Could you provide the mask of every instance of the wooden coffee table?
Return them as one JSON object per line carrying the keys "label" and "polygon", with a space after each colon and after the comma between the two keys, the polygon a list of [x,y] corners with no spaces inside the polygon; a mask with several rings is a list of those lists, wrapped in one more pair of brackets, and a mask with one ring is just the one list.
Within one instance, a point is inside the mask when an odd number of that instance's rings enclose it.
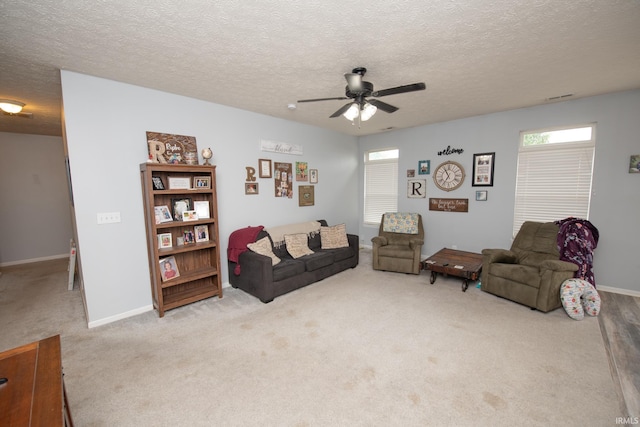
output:
{"label": "wooden coffee table", "polygon": [[468,288],[469,280],[478,280],[482,266],[482,254],[444,248],[439,251],[422,262],[423,269],[431,271],[430,283],[433,284],[437,278],[437,274],[440,273],[446,276],[450,275],[463,278],[462,291],[465,292]]}

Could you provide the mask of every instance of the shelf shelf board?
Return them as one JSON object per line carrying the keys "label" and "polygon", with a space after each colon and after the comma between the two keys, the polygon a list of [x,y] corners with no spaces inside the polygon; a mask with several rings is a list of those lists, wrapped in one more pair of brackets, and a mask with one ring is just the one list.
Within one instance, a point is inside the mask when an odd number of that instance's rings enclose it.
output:
{"label": "shelf shelf board", "polygon": [[193,270],[186,274],[182,274],[178,277],[167,281],[162,283],[162,289],[167,288],[175,286],[197,280],[218,275],[218,270],[214,267],[208,267],[204,268]]}

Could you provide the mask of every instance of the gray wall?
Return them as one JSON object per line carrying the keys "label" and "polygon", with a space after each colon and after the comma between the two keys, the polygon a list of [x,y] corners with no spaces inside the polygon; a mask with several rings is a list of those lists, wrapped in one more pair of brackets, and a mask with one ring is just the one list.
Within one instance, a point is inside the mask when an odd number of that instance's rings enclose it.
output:
{"label": "gray wall", "polygon": [[[640,91],[629,91],[492,114],[360,138],[359,147],[361,164],[365,151],[376,148],[395,147],[400,148],[399,171],[399,210],[418,212],[423,215],[426,236],[423,254],[430,255],[442,248],[456,245],[459,249],[479,252],[484,248],[507,248],[511,246],[514,208],[516,167],[520,131],[551,127],[596,123],[596,150],[594,167],[590,221],[600,230],[600,241],[595,253],[594,270],[598,286],[616,288],[640,295],[640,264],[638,258],[636,230],[640,227],[640,174],[628,174],[629,155],[640,154]],[[422,175],[417,177],[427,177],[427,199],[410,199],[406,197],[406,169],[417,169],[419,160],[431,160],[431,169],[447,159],[457,161],[465,167],[467,177],[462,188],[449,193],[439,190],[433,182],[432,175]],[[471,187],[471,178],[473,153],[496,152],[494,187]],[[469,213],[452,213],[428,211],[428,197],[469,199]],[[361,225],[359,233],[363,244],[370,245],[370,238],[377,234],[377,228]],[[462,155],[437,156],[437,153],[448,146],[465,149]],[[488,201],[475,202],[475,190],[488,189]],[[363,199],[360,195],[359,202],[360,218],[362,213]],[[360,175],[359,194],[363,195],[363,183]]]}
{"label": "gray wall", "polygon": [[2,197],[0,204],[0,266],[58,258],[68,256],[72,231],[63,142],[61,137],[7,133],[0,132],[0,193]]}
{"label": "gray wall", "polygon": [[[213,163],[217,165],[217,192],[219,200],[219,225],[223,283],[228,281],[226,253],[229,234],[236,229],[252,225],[273,226],[324,218],[331,224],[346,223],[348,232],[358,233],[357,201],[358,151],[356,138],[313,127],[184,97],[66,71],[61,71],[66,129],[66,139],[72,174],[79,249],[81,257],[89,325],[93,326],[150,309],[151,299],[139,166],[147,158],[146,131],[151,131],[195,136],[199,149],[210,146],[214,152]],[[298,207],[297,188],[293,199],[275,198],[274,179],[259,179],[260,194],[247,196],[244,192],[245,166],[257,168],[259,157],[284,162],[307,161],[310,168],[319,169],[319,182],[315,187],[315,207]],[[260,151],[259,144],[261,139],[297,144],[304,148],[301,156],[278,154]],[[121,212],[121,223],[98,225],[96,219],[97,212]]]}

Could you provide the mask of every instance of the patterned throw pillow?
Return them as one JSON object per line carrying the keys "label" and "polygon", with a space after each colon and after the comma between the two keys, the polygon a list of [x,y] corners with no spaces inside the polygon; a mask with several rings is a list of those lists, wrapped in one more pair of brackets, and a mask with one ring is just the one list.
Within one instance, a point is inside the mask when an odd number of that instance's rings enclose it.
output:
{"label": "patterned throw pillow", "polygon": [[261,255],[267,256],[271,258],[272,262],[272,267],[280,263],[281,259],[276,256],[273,252],[269,238],[266,236],[254,243],[248,244],[247,243],[247,247],[252,251]]}
{"label": "patterned throw pillow", "polygon": [[346,232],[346,224],[340,224],[335,226],[327,227],[320,227],[321,243],[321,249],[334,249],[339,248],[348,247],[349,245]]}
{"label": "patterned throw pillow", "polygon": [[388,212],[384,214],[383,221],[383,231],[396,233],[415,234],[419,234],[418,226],[419,218],[417,213],[410,213]]}
{"label": "patterned throw pillow", "polygon": [[315,253],[309,249],[308,244],[308,238],[306,233],[302,233],[298,234],[284,235],[287,251],[294,259],[299,258],[303,256]]}
{"label": "patterned throw pillow", "polygon": [[573,278],[565,281],[561,286],[560,294],[562,304],[565,310],[570,317],[575,320],[583,320],[585,311],[589,316],[597,316],[600,310],[601,300],[594,286],[585,280]]}

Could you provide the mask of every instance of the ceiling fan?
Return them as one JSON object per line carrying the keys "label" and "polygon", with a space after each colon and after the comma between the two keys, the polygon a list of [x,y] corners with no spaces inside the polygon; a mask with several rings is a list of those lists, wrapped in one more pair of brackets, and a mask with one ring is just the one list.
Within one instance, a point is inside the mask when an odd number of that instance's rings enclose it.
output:
{"label": "ceiling fan", "polygon": [[374,91],[374,87],[372,83],[362,80],[367,70],[363,67],[356,67],[351,72],[344,75],[347,82],[344,97],[338,97],[298,100],[298,103],[334,100],[341,100],[352,99],[353,101],[346,104],[339,109],[329,117],[332,118],[344,115],[347,119],[352,121],[358,116],[360,120],[365,121],[372,117],[378,109],[391,114],[399,109],[394,106],[377,99],[371,99],[367,97],[377,98],[385,96],[417,91],[425,90],[426,86],[424,82],[409,84],[381,90]]}
{"label": "ceiling fan", "polygon": [[33,118],[33,113],[26,112],[10,113],[4,111],[0,111],[5,115],[8,116],[12,116],[26,118]]}

